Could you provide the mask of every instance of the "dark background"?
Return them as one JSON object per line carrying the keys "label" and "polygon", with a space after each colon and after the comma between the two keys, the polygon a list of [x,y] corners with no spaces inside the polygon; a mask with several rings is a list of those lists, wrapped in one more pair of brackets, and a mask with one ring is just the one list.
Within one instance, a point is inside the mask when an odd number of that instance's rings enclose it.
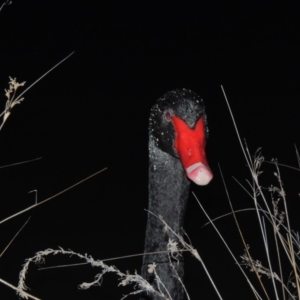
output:
{"label": "dark background", "polygon": [[[233,175],[244,184],[250,177],[220,85],[224,85],[241,137],[245,138],[252,154],[260,147],[267,160],[278,158],[279,162],[297,167],[297,161],[294,145],[299,146],[299,31],[297,30],[300,10],[296,1],[200,1],[196,3],[165,1],[156,2],[152,1],[28,1],[15,1],[0,12],[0,80],[1,90],[8,87],[8,76],[17,77],[19,82],[26,81],[26,87],[74,50],[75,54],[26,93],[24,102],[13,110],[0,135],[0,166],[40,157],[38,161],[0,170],[0,220],[33,204],[35,200],[31,190],[37,189],[39,202],[103,168],[108,168],[105,172],[45,204],[27,213],[1,224],[0,250],[4,248],[30,215],[31,220],[0,259],[0,278],[16,285],[22,264],[37,251],[60,246],[83,254],[87,253],[98,259],[112,258],[142,252],[146,221],[147,195],[148,136],[147,129],[149,110],[156,99],[169,90],[183,87],[191,89],[201,95],[206,103],[210,134],[207,150],[207,156],[215,177],[207,187],[191,186],[211,217],[220,216],[230,211],[218,167],[221,166],[235,209],[253,207],[253,201],[232,178]],[[207,220],[192,195],[189,200],[185,224],[186,231],[202,257],[224,299],[255,299],[241,273],[211,226],[201,227]],[[131,290],[116,286],[120,283],[113,274],[105,276],[102,286],[83,291],[77,289],[78,284],[92,281],[99,270],[85,266],[39,271],[31,264],[26,281],[32,294],[43,299],[119,299]],[[186,254],[186,286],[192,299],[218,299],[199,262]],[[292,227],[296,232],[299,227],[299,172],[284,168],[281,174],[286,189]],[[245,212],[238,215],[240,223],[254,258],[266,263],[255,213]],[[244,249],[231,216],[216,222],[238,260]],[[111,261],[123,272],[140,270],[141,257]],[[267,164],[261,178],[263,186],[277,184],[273,167]],[[58,256],[46,257],[46,266],[80,262],[73,258]],[[0,284],[0,299],[18,299],[13,290]],[[267,288],[272,291],[270,280],[264,278]],[[3,92],[0,99],[4,110],[5,97]],[[247,271],[251,279],[256,282],[252,274]]]}

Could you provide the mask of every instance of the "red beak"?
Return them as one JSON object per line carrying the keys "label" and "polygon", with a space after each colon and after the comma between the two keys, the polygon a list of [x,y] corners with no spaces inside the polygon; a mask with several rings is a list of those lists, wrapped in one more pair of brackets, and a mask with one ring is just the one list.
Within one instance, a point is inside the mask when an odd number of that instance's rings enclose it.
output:
{"label": "red beak", "polygon": [[189,128],[187,124],[182,120],[176,116],[172,116],[172,121],[175,128],[176,136],[174,145],[181,160],[183,166],[185,170],[187,177],[193,181],[198,185],[205,185],[209,183],[213,177],[213,175],[208,165],[205,152],[205,146],[206,142],[205,135],[205,126],[203,116],[198,120],[194,129]]}

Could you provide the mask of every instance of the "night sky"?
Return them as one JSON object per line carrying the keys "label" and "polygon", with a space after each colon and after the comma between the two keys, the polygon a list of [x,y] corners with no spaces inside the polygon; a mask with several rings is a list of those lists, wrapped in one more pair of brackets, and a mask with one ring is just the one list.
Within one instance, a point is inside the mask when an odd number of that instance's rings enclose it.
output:
{"label": "night sky", "polygon": [[[222,170],[233,205],[236,210],[253,207],[253,201],[232,177],[247,186],[246,179],[251,179],[221,88],[223,84],[242,139],[246,141],[252,156],[259,147],[267,161],[277,158],[280,163],[298,167],[295,146],[300,146],[299,133],[299,91],[300,49],[298,25],[300,9],[297,1],[200,1],[196,3],[165,1],[56,1],[29,1],[14,1],[0,12],[0,99],[4,110],[9,76],[16,77],[19,82],[26,81],[26,88],[61,60],[74,51],[73,55],[28,91],[22,104],[14,107],[0,134],[0,166],[42,157],[34,162],[0,169],[0,221],[35,203],[35,195],[29,191],[37,190],[38,203],[102,169],[107,170],[69,191],[30,211],[1,224],[0,253],[31,215],[30,221],[0,259],[0,278],[16,286],[22,264],[40,250],[62,247],[83,254],[90,254],[96,259],[113,258],[142,252],[146,222],[148,157],[148,118],[151,105],[167,91],[177,88],[188,88],[201,95],[206,105],[209,129],[209,137],[206,150],[209,164],[214,174],[214,180],[206,187],[190,186],[212,218],[231,212],[218,165]],[[224,299],[255,299],[241,273],[211,225],[201,227],[208,221],[191,194],[186,214],[185,229],[193,245],[199,252]],[[26,282],[32,294],[42,299],[119,299],[133,289],[118,287],[119,281],[113,274],[105,276],[101,287],[93,287],[85,291],[76,289],[81,282],[92,282],[99,271],[94,267],[82,266],[39,271],[37,266],[30,265]],[[192,299],[218,299],[200,263],[186,253],[186,286]],[[299,171],[282,168],[281,173],[286,191],[292,229],[299,230]],[[239,222],[254,258],[266,262],[255,212],[238,213]],[[215,222],[239,261],[245,250],[231,215]],[[140,271],[142,257],[115,260],[110,262],[124,272]],[[277,185],[273,166],[265,163],[261,177],[262,186]],[[46,258],[45,266],[83,262],[72,257],[58,255]],[[18,299],[13,290],[0,283],[0,299]],[[270,280],[263,278],[268,289],[272,291]],[[258,281],[246,270],[256,286]],[[286,275],[291,270],[286,264]]]}

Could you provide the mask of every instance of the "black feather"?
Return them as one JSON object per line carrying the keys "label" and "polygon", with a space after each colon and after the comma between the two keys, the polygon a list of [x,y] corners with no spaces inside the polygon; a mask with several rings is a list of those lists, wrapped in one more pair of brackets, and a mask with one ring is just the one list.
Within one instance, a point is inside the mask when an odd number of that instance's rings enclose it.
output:
{"label": "black feather", "polygon": [[[189,193],[190,182],[186,175],[179,158],[174,147],[174,140],[175,134],[172,122],[168,118],[170,114],[175,115],[185,121],[190,128],[194,127],[199,118],[203,117],[206,123],[205,107],[201,98],[193,92],[185,89],[181,89],[168,92],[158,100],[151,110],[149,126],[149,211],[162,218],[179,236],[182,236],[182,230],[187,200]],[[168,290],[173,300],[180,300],[184,298],[183,288],[178,280],[169,264],[168,254],[161,254],[145,255],[143,261],[142,272],[142,276],[157,288],[157,284],[154,280],[154,275],[148,273],[148,265],[154,262],[157,264],[156,270],[160,278]],[[166,251],[169,238],[173,240],[179,240],[170,232],[165,232],[163,223],[153,215],[148,213],[148,218],[144,252]],[[183,279],[184,271],[183,259],[181,258],[179,263],[174,265],[179,276]],[[149,299],[157,300],[162,298],[152,295]],[[165,290],[161,287],[162,292],[166,295]],[[143,299],[147,299],[146,295]]]}

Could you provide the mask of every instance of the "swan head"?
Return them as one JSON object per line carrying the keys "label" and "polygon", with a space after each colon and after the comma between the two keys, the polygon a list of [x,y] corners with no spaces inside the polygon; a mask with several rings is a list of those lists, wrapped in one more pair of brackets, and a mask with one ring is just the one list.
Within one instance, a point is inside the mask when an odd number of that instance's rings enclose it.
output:
{"label": "swan head", "polygon": [[159,149],[180,160],[188,178],[198,185],[205,185],[209,183],[213,177],[212,173],[208,165],[205,152],[205,146],[208,135],[207,118],[205,112],[205,107],[202,99],[195,93],[189,90],[183,89],[179,89],[168,92],[160,98],[156,102],[151,109],[149,127],[150,138]]}

